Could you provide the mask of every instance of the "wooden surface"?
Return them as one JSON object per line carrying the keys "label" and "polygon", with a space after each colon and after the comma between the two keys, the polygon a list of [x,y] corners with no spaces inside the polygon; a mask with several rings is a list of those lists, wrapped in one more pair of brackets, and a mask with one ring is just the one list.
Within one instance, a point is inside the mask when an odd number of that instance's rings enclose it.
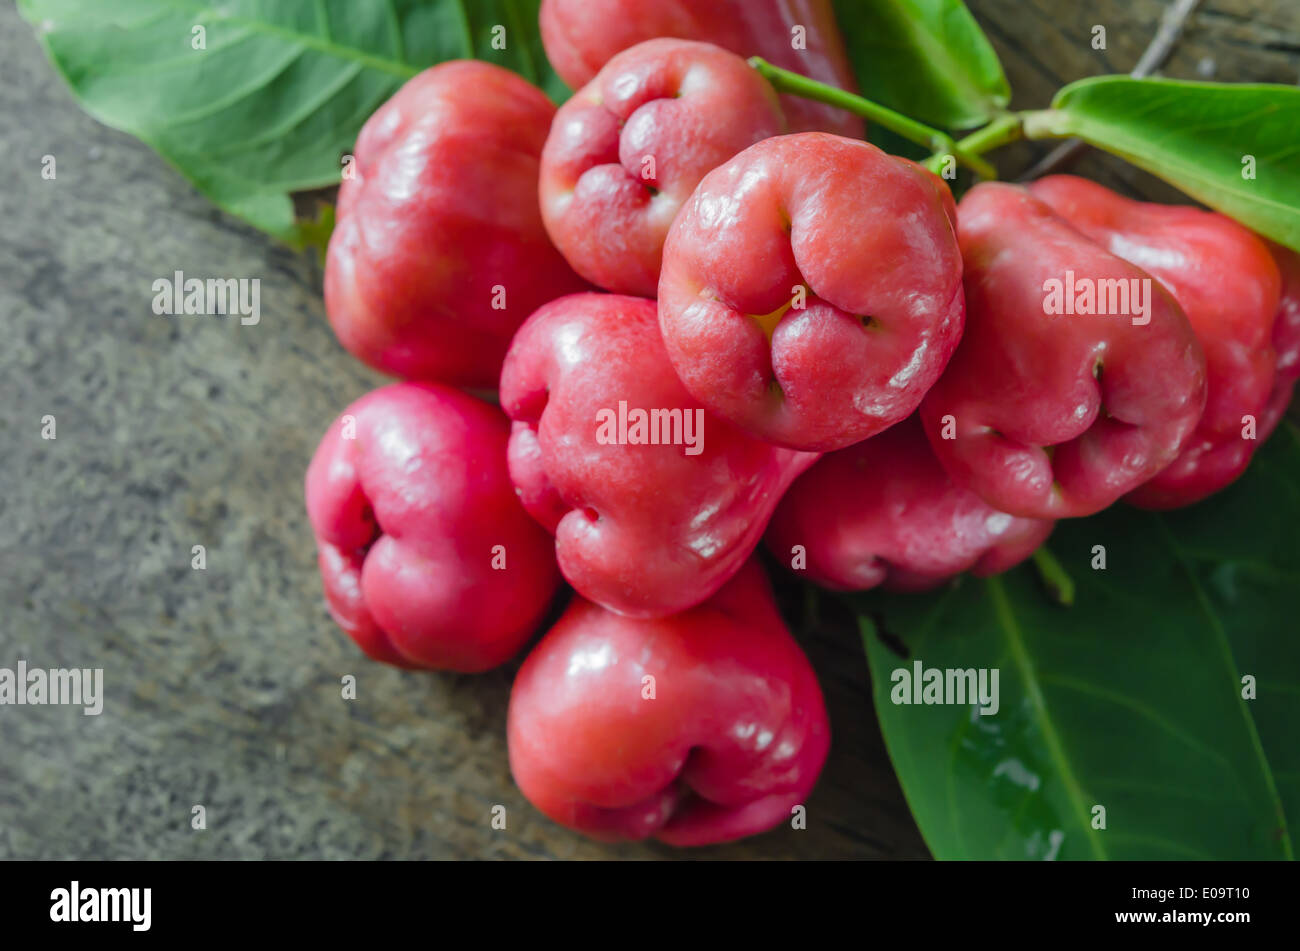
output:
{"label": "wooden surface", "polygon": [[[106,701],[99,718],[65,707],[0,707],[0,858],[335,858],[662,857],[682,854],[656,845],[603,846],[569,833],[534,813],[509,778],[503,729],[512,667],[479,677],[406,674],[366,661],[332,625],[323,607],[301,490],[302,473],[319,436],[343,405],[382,381],[340,350],[323,319],[320,268],[216,211],[145,146],[95,123],[77,108],[10,4],[0,5],[0,147],[7,173],[0,197],[0,571],[0,665],[104,667]],[[803,640],[828,695],[834,747],[802,831],[781,829],[738,844],[689,853],[700,858],[918,858],[928,855],[895,781],[872,713],[866,665],[847,618],[831,611]],[[1165,4],[1151,0],[1064,3],[1059,0],[976,0],[970,5],[1002,56],[1020,107],[1045,105],[1062,82],[1132,67]],[[1165,70],[1166,75],[1295,83],[1300,77],[1300,7],[1292,0],[1219,0],[1204,3]],[[154,316],[151,283],[177,270],[192,276],[261,278],[262,321],[248,328],[225,318]],[[1077,169],[1132,194],[1177,200],[1176,192],[1119,163],[1090,156]],[[1014,173],[1046,150],[1027,145],[1004,153],[1003,174]],[[1106,24],[1109,50],[1090,49],[1091,27]],[[340,677],[357,676],[358,700],[341,699]],[[207,570],[191,570],[191,546],[206,545]],[[45,154],[57,156],[57,180],[39,176]],[[206,807],[207,830],[190,829],[195,804]],[[41,418],[57,419],[57,440],[41,439]],[[507,829],[491,828],[492,807],[506,806]]]}

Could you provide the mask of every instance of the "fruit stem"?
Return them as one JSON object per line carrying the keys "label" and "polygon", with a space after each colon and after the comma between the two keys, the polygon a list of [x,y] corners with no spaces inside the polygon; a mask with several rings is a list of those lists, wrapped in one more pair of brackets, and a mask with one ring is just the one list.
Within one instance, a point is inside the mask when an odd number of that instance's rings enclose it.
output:
{"label": "fruit stem", "polygon": [[960,160],[960,153],[971,155],[981,155],[986,152],[1023,138],[1025,134],[1021,115],[1016,113],[1005,113],[988,124],[964,137],[956,143],[954,151],[946,153],[938,151],[922,163],[937,175],[950,154]]}
{"label": "fruit stem", "polygon": [[1033,561],[1042,581],[1054,598],[1062,605],[1069,606],[1074,603],[1075,587],[1073,580],[1065,569],[1044,544],[1033,553]]}
{"label": "fruit stem", "polygon": [[861,97],[802,75],[773,65],[760,57],[751,57],[748,62],[779,92],[790,94],[835,106],[867,119],[937,154],[950,154],[985,178],[997,178],[996,171],[991,164],[962,148],[945,132],[925,125],[886,107]]}

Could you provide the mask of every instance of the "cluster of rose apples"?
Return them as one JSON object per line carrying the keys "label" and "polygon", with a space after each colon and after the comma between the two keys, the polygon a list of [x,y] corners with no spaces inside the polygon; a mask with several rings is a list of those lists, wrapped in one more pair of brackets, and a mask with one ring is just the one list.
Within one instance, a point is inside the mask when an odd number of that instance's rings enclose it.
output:
{"label": "cluster of rose apples", "polygon": [[[403,667],[479,672],[510,660],[536,634],[565,579],[577,593],[518,669],[507,720],[511,769],[524,794],[553,820],[600,838],[647,838],[686,845],[740,838],[788,819],[815,783],[830,742],[824,701],[810,665],[781,620],[754,551],[761,540],[798,575],[835,590],[930,589],[961,572],[998,573],[1031,555],[1059,518],[1085,516],[1118,501],[1159,509],[1190,504],[1230,484],[1280,417],[1300,370],[1300,259],[1214,212],[1133,202],[1085,180],[1056,176],[1025,187],[980,183],[957,206],[942,178],[862,141],[860,120],[815,103],[783,100],[737,52],[790,58],[788,30],[732,35],[705,16],[664,26],[644,10],[617,30],[549,1],[541,21],[548,55],[577,92],[558,112],[538,89],[506,70],[480,62],[446,62],[413,78],[365,124],[341,190],[324,282],[328,316],[343,346],[368,364],[402,379],[352,403],[326,434],[307,472],[306,496],[329,607],[340,625],[370,657]],[[819,25],[792,67],[849,87],[848,68],[834,31]],[[659,31],[717,41],[654,38]]]}

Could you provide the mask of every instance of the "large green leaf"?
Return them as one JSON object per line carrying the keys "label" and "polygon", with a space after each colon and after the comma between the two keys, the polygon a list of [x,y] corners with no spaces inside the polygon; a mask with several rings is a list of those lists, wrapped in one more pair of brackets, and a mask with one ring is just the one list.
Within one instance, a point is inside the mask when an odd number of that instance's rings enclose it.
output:
{"label": "large green leaf", "polygon": [[1058,92],[1051,109],[1027,114],[1024,125],[1027,137],[1075,136],[1147,170],[1209,206],[1290,247],[1300,248],[1300,87],[1263,84],[1226,84],[1107,76],[1075,82]]}
{"label": "large green leaf", "polygon": [[[19,7],[83,107],[99,120],[146,141],[218,205],[286,241],[301,243],[290,194],[338,183],[341,157],[352,145],[362,124],[403,82],[427,66],[449,59],[475,57],[516,70],[560,99],[566,92],[545,61],[537,25],[538,0],[20,0]],[[493,36],[504,36],[504,49],[493,49]]]}
{"label": "large green leaf", "polygon": [[[1094,518],[1060,523],[1048,545],[1078,585],[1073,607],[1062,607],[1046,595],[1031,566],[986,581],[966,577],[933,596],[864,595],[858,600],[880,724],[903,789],[929,846],[938,858],[1187,859],[1294,858],[1300,809],[1300,430],[1287,421],[1237,484],[1204,504],[1160,515],[1119,505]],[[970,706],[893,704],[891,672],[919,661],[927,668],[998,668],[1001,709],[985,717]],[[1243,699],[1242,677],[1256,677],[1257,699]],[[1105,548],[1105,570],[1093,570],[1094,545]],[[1104,806],[1106,829],[1093,829],[1093,807]]]}
{"label": "large green leaf", "polygon": [[946,128],[963,129],[982,124],[1006,106],[1011,96],[1008,82],[995,52],[962,0],[835,0],[835,11],[863,96],[916,119]]}

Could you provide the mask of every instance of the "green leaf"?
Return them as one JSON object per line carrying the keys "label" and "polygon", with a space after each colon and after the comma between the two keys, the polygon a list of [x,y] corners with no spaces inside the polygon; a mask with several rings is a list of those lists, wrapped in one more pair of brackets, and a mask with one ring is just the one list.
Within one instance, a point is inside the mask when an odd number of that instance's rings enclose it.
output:
{"label": "green leaf", "polygon": [[[516,70],[558,99],[568,94],[545,60],[537,25],[537,0],[94,0],[18,0],[20,10],[82,106],[96,118],[149,144],[217,205],[281,239],[300,245],[306,239],[294,217],[291,193],[337,184],[341,175],[340,157],[351,148],[363,123],[403,82],[430,65],[449,59],[475,57]],[[506,49],[493,49],[493,28],[503,25]]]}
{"label": "green leaf", "polygon": [[918,120],[952,129],[965,129],[987,122],[1010,101],[1010,88],[996,53],[962,0],[835,0],[835,11],[863,96]]}
{"label": "green leaf", "polygon": [[1288,246],[1300,248],[1300,87],[1263,84],[1225,84],[1109,76],[1080,81],[1065,87],[1055,97],[1052,109],[1027,114],[1024,127],[1029,138],[1076,136],[1162,178],[1203,203]]}
{"label": "green leaf", "polygon": [[[1031,564],[987,581],[965,577],[935,595],[907,596],[870,593],[856,599],[871,668],[876,710],[896,772],[926,841],[937,858],[1186,859],[1294,859],[1300,815],[1300,594],[1300,431],[1288,420],[1237,484],[1205,503],[1177,512],[1149,514],[1120,504],[1094,518],[1061,522],[1048,544],[1077,587],[1075,604],[1066,608],[1049,597]],[[892,703],[893,670],[923,668],[998,669],[1000,710],[981,716],[972,705],[908,705]],[[1243,699],[1243,676],[1256,678],[1257,699]],[[1094,806],[1104,806],[1106,829],[1093,829]],[[1105,546],[1105,570],[1092,568],[1098,546]]]}

